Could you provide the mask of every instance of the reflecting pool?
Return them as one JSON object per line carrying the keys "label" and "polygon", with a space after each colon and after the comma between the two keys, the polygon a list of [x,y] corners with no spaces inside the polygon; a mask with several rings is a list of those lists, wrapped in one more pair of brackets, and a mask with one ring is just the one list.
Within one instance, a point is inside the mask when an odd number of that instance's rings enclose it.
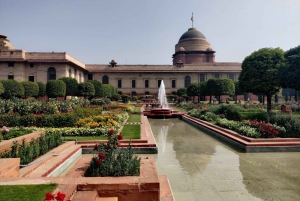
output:
{"label": "reflecting pool", "polygon": [[158,154],[153,156],[155,157],[158,174],[162,174],[167,175],[176,201],[207,201],[224,200],[233,201],[237,200],[241,201],[256,200],[274,200],[296,201],[300,200],[300,153],[296,152],[274,153],[243,153],[227,145],[192,126],[178,119],[148,119],[158,147]]}

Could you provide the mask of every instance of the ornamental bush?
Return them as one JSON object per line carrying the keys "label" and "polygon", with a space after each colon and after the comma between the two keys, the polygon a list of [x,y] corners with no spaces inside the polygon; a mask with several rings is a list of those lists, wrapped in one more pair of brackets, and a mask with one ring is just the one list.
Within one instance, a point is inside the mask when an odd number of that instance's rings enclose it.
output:
{"label": "ornamental bush", "polygon": [[0,81],[0,96],[3,92],[4,94],[5,88],[3,86],[3,85]]}
{"label": "ornamental bush", "polygon": [[95,95],[95,90],[94,85],[90,82],[83,82],[85,83],[80,83],[78,86],[78,95],[80,96],[84,96],[85,98],[89,98]]}
{"label": "ornamental bush", "polygon": [[38,96],[39,92],[39,87],[37,83],[28,81],[23,81],[25,82],[21,82],[24,88],[24,97],[26,98],[30,97],[34,97]]}
{"label": "ornamental bush", "polygon": [[61,80],[49,80],[46,85],[46,92],[49,98],[64,97],[66,93],[66,86],[65,82],[64,82]]}
{"label": "ornamental bush", "polygon": [[39,90],[38,96],[45,96],[46,94],[46,84],[45,84],[41,82],[37,82],[39,89]]}
{"label": "ornamental bush", "polygon": [[100,81],[96,80],[89,80],[86,82],[89,82],[93,84],[95,91],[95,92],[94,96],[97,97],[101,97],[103,96],[103,92],[102,83]]}
{"label": "ornamental bush", "polygon": [[64,95],[69,96],[75,96],[77,95],[77,91],[78,83],[76,79],[75,78],[67,77],[61,77],[63,78],[59,78],[58,80],[62,80],[66,85],[66,94]]}
{"label": "ornamental bush", "polygon": [[19,82],[15,80],[1,80],[0,82],[2,83],[4,88],[4,92],[1,95],[2,98],[7,99],[12,99],[14,97],[23,97],[24,95],[24,89],[23,85]]}

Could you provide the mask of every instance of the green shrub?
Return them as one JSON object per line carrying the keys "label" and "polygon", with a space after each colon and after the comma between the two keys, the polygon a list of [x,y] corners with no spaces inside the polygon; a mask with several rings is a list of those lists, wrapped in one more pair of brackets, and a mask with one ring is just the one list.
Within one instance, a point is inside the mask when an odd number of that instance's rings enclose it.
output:
{"label": "green shrub", "polygon": [[24,97],[26,98],[30,97],[34,97],[38,96],[39,92],[39,87],[37,83],[28,81],[23,81],[25,82],[21,82],[24,88]]}
{"label": "green shrub", "polygon": [[292,116],[287,114],[275,113],[271,113],[267,122],[272,123],[270,124],[275,124],[278,126],[284,127],[286,130],[285,136],[281,136],[284,137],[294,137],[299,138],[300,136],[300,120]]}
{"label": "green shrub", "polygon": [[90,82],[83,82],[85,83],[80,83],[78,86],[78,95],[80,96],[84,96],[85,98],[89,98],[95,95],[95,90],[94,85]]}
{"label": "green shrub", "polygon": [[100,81],[96,80],[89,80],[86,82],[90,82],[94,85],[95,91],[95,95],[93,96],[98,97],[102,97],[103,93],[102,83]]}
{"label": "green shrub", "polygon": [[66,91],[65,95],[68,96],[75,96],[77,95],[77,91],[78,83],[76,79],[75,78],[67,77],[61,77],[63,78],[59,78],[58,80],[62,80],[66,85]]}
{"label": "green shrub", "polygon": [[39,90],[38,96],[45,96],[46,94],[46,84],[45,84],[41,82],[37,82],[39,89]]}
{"label": "green shrub", "polygon": [[255,128],[248,126],[240,126],[237,131],[238,132],[243,135],[254,138],[259,138],[260,136],[260,135],[259,131]]}
{"label": "green shrub", "polygon": [[24,89],[23,85],[19,82],[15,80],[4,80],[0,81],[3,85],[4,89],[4,91],[1,95],[3,98],[8,99],[12,99],[14,97],[23,97],[24,95]]}
{"label": "green shrub", "polygon": [[49,80],[46,85],[46,92],[49,98],[64,97],[66,93],[66,84],[61,80]]}
{"label": "green shrub", "polygon": [[3,85],[0,81],[0,96],[3,92],[4,94],[5,88],[3,86]]}

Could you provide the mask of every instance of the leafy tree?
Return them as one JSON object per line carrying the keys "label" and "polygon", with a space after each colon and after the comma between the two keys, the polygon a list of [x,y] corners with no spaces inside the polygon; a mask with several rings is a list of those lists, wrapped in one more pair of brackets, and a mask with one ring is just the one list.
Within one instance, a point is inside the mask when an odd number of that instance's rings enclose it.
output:
{"label": "leafy tree", "polygon": [[23,81],[25,82],[22,82],[24,89],[24,96],[25,98],[30,97],[34,97],[38,96],[39,92],[39,87],[37,83],[28,81]]}
{"label": "leafy tree", "polygon": [[102,84],[103,93],[103,97],[110,98],[112,98],[117,92],[116,88],[114,86],[110,84]]}
{"label": "leafy tree", "polygon": [[246,57],[242,63],[242,70],[239,77],[239,89],[245,92],[260,93],[266,95],[267,99],[267,111],[271,113],[271,102],[272,96],[278,92],[280,88],[279,77],[279,67],[284,64],[284,52],[279,48],[263,48],[254,52],[250,55]]}
{"label": "leafy tree", "polygon": [[280,83],[283,88],[291,88],[296,90],[300,90],[300,81],[299,83],[300,77],[300,44],[298,47],[292,48],[284,53],[284,57],[286,62],[281,66],[279,70],[280,74],[279,75]]}
{"label": "leafy tree", "polygon": [[19,82],[15,80],[3,80],[1,81],[0,81],[3,85],[4,89],[4,91],[1,95],[2,97],[6,99],[10,99],[14,97],[20,97],[20,98],[24,96],[24,89],[23,85]]}
{"label": "leafy tree", "polygon": [[180,97],[187,96],[187,88],[181,88],[177,90],[177,95]]}
{"label": "leafy tree", "polygon": [[62,80],[66,85],[66,96],[75,96],[77,95],[77,91],[78,83],[76,79],[75,78],[67,77],[61,77],[63,78],[59,78],[58,80]]}
{"label": "leafy tree", "polygon": [[0,81],[0,96],[3,92],[4,94],[5,88],[3,86],[3,85]]}
{"label": "leafy tree", "polygon": [[95,90],[94,85],[90,82],[82,82],[84,83],[80,83],[78,86],[78,95],[81,96],[85,96],[83,97],[87,98],[91,97],[95,95]]}
{"label": "leafy tree", "polygon": [[39,90],[38,96],[45,96],[46,94],[46,84],[45,84],[41,82],[37,82],[39,89]]}
{"label": "leafy tree", "polygon": [[[235,87],[234,82],[230,79],[226,78],[224,79],[216,78],[212,78],[214,79],[209,79],[207,82],[207,86],[208,92],[210,96],[215,95],[213,96],[230,95],[234,95],[235,91]],[[211,102],[211,97],[210,100]]]}
{"label": "leafy tree", "polygon": [[64,82],[61,80],[49,80],[46,85],[46,91],[47,95],[49,98],[64,97],[66,93],[66,86],[65,82]]}
{"label": "leafy tree", "polygon": [[237,96],[239,95],[243,95],[246,93],[242,91],[241,91],[239,87],[239,82],[237,81],[234,82],[235,88],[235,95],[234,93],[235,97],[235,102],[237,102]]}
{"label": "leafy tree", "polygon": [[86,82],[90,82],[94,85],[95,91],[95,96],[98,97],[103,97],[103,92],[102,83],[100,81],[96,80],[89,80]]}
{"label": "leafy tree", "polygon": [[194,101],[194,97],[199,95],[199,87],[197,83],[191,83],[187,88],[187,94],[188,96],[192,96],[193,98],[193,103]]}
{"label": "leafy tree", "polygon": [[200,96],[202,96],[205,101],[205,96],[208,96],[209,95],[207,87],[207,81],[199,83],[200,91]]}

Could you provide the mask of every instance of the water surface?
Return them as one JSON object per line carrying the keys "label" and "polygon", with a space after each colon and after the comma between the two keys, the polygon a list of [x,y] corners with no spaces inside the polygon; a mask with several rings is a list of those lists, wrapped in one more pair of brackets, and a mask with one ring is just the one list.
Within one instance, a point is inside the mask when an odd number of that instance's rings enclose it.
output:
{"label": "water surface", "polygon": [[252,200],[295,201],[300,201],[300,153],[296,152],[262,153],[243,153],[214,138],[192,126],[178,119],[149,119],[150,124],[158,146],[158,154],[154,155],[156,162],[156,166],[159,174],[167,175],[176,201],[205,201],[224,200],[233,201],[237,200],[244,201]]}

